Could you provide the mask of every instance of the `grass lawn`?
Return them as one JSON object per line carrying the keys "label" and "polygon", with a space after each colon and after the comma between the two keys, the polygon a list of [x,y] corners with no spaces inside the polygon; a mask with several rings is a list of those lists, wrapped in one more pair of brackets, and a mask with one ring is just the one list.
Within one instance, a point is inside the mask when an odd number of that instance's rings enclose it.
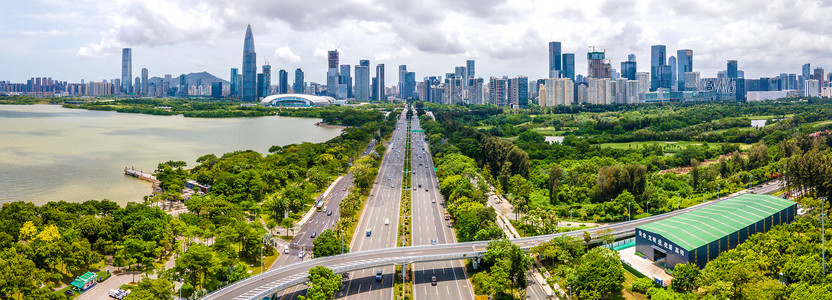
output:
{"label": "grass lawn", "polygon": [[625,299],[645,300],[650,299],[645,295],[640,293],[634,292],[628,289],[632,284],[638,277],[625,269],[624,271],[625,279],[624,285],[624,289],[622,289],[622,298]]}
{"label": "grass lawn", "polygon": [[[69,285],[59,290],[53,292],[54,295],[66,295],[64,294],[66,290],[70,290],[72,286]],[[71,299],[73,299],[79,296],[80,294],[76,292],[74,292],[72,296],[68,297]]]}
{"label": "grass lawn", "polygon": [[540,128],[533,128],[532,130],[545,136],[562,136],[564,135],[569,131],[565,130],[555,130],[554,127],[544,127]]}
{"label": "grass lawn", "polygon": [[[274,254],[270,256],[265,256],[263,262],[263,270],[266,271],[279,256],[280,254],[275,249],[275,254]],[[248,270],[251,271],[250,275],[252,276],[256,275],[260,273],[260,266],[256,261],[252,262],[247,261],[247,263],[253,263],[253,265],[248,267]]]}

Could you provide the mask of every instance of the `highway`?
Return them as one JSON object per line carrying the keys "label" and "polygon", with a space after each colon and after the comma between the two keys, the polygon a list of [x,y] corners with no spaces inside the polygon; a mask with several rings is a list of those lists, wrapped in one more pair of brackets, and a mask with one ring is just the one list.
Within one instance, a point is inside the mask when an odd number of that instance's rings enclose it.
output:
{"label": "highway", "polygon": [[[351,252],[358,252],[385,248],[396,247],[398,232],[404,162],[404,155],[406,143],[407,127],[405,120],[406,114],[402,112],[383,157],[375,183],[366,202],[364,210],[357,226],[350,246]],[[334,296],[338,299],[393,299],[394,266],[388,266],[351,272],[348,280]],[[376,279],[376,270],[381,270],[383,275],[380,281]],[[366,236],[368,230],[371,236]]]}
{"label": "highway", "polygon": [[[421,130],[419,119],[414,117],[411,122],[411,215],[411,223],[412,245],[444,244],[457,242],[453,228],[450,223],[444,219],[445,210],[445,201],[439,193],[439,188],[429,147],[423,132],[412,132]],[[474,299],[474,294],[462,260],[422,263],[413,265],[413,299]],[[433,286],[431,280],[435,276],[438,285]]]}
{"label": "highway", "polygon": [[[334,226],[340,217],[339,204],[347,196],[349,187],[353,184],[353,175],[348,172],[340,181],[336,182],[333,188],[324,200],[326,209],[316,213],[298,230],[290,243],[290,249],[289,254],[284,254],[284,249],[277,249],[281,254],[271,267],[272,269],[300,262],[304,259],[309,259],[313,245],[313,240],[310,233],[314,232],[318,235],[325,230]],[[279,299],[295,299],[299,295],[305,294],[305,289],[300,286],[296,286],[291,289],[287,290],[285,294],[277,298]],[[360,156],[368,155],[374,148],[376,141],[372,140]],[[332,210],[331,216],[326,214],[326,210]],[[300,252],[303,252],[303,258],[300,257]]]}

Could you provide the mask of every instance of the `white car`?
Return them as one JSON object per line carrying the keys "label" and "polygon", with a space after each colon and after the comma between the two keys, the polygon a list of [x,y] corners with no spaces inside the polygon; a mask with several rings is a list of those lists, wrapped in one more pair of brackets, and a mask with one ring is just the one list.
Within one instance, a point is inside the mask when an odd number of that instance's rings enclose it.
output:
{"label": "white car", "polygon": [[385,225],[389,225],[389,218],[386,218],[385,221]]}

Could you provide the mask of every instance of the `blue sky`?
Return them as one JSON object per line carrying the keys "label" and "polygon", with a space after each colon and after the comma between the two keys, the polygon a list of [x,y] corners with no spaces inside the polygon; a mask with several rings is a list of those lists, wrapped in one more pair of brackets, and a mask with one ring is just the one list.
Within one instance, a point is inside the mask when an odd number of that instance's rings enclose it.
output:
{"label": "blue sky", "polygon": [[694,71],[700,71],[703,77],[714,77],[728,59],[736,59],[748,78],[775,76],[782,72],[799,73],[802,63],[811,62],[813,66],[832,67],[831,33],[824,30],[832,23],[832,0],[763,1],[755,0],[718,1],[600,0],[569,1],[537,0],[326,0],[168,0],[38,0],[22,1],[0,0],[5,14],[0,23],[0,80],[23,82],[30,77],[45,76],[72,82],[118,78],[120,74],[120,51],[122,47],[133,47],[133,76],[138,76],[144,66],[152,76],[206,71],[227,80],[230,68],[240,66],[245,25],[251,22],[254,33],[258,64],[269,61],[275,74],[280,69],[293,70],[299,67],[305,71],[307,81],[324,82],[326,64],[325,51],[340,47],[342,64],[356,65],[360,59],[371,59],[371,64],[384,63],[388,66],[386,83],[394,83],[396,66],[403,63],[420,78],[430,75],[443,75],[471,59],[477,60],[477,75],[482,77],[526,75],[533,79],[547,76],[547,42],[562,41],[564,52],[576,52],[576,69],[578,74],[586,73],[585,54],[590,46],[601,46],[617,70],[629,53],[636,53],[639,71],[649,71],[649,47],[654,44],[667,44],[669,57],[679,49],[694,49]]}

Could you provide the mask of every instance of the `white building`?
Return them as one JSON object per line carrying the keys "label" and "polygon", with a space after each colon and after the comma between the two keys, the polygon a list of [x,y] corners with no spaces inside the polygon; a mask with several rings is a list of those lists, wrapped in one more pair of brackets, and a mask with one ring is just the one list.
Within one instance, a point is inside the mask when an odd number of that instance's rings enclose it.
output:
{"label": "white building", "polygon": [[813,79],[811,80],[806,80],[804,84],[804,89],[805,91],[804,96],[809,97],[819,97],[820,95],[819,96],[820,89],[818,80]]}
{"label": "white building", "polygon": [[573,81],[569,78],[550,78],[545,80],[545,84],[540,86],[540,95],[542,100],[540,104],[542,106],[571,105],[574,95],[574,86]]}
{"label": "white building", "polygon": [[638,93],[642,93],[649,92],[650,90],[650,73],[648,72],[637,72],[636,75],[636,79],[638,82]]}
{"label": "white building", "polygon": [[685,91],[697,91],[701,90],[700,76],[700,72],[686,72],[684,73],[685,81]]}
{"label": "white building", "polygon": [[610,78],[588,78],[588,102],[591,104],[605,105],[613,102],[612,86]]}

